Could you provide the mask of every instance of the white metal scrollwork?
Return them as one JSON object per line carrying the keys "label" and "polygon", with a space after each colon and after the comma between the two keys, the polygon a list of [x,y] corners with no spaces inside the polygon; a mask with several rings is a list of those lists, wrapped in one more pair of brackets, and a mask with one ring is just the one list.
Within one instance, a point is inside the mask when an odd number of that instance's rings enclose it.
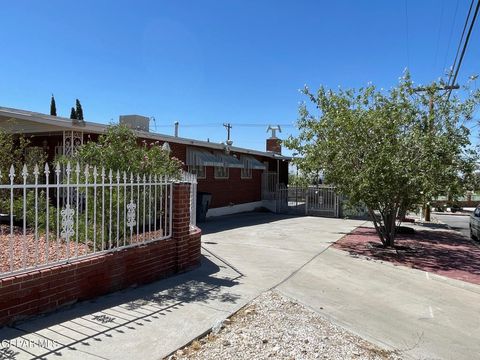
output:
{"label": "white metal scrollwork", "polygon": [[65,208],[61,212],[62,221],[61,219],[62,228],[61,235],[64,239],[68,240],[70,237],[74,235],[74,231],[73,228],[74,222],[73,217],[75,213],[75,210],[70,207],[70,204],[67,204]]}
{"label": "white metal scrollwork", "polygon": [[83,144],[83,132],[71,131],[64,131],[63,138],[63,155],[70,156],[70,155],[74,155],[79,147]]}
{"label": "white metal scrollwork", "polygon": [[127,226],[130,228],[131,232],[133,228],[136,224],[135,213],[136,215],[136,205],[132,200],[127,206]]}

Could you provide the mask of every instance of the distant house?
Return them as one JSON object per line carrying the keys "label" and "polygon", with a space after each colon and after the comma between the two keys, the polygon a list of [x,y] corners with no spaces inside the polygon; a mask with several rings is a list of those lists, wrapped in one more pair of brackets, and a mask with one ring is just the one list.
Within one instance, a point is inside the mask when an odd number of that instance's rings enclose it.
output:
{"label": "distant house", "polygon": [[[140,139],[149,142],[157,141],[163,144],[167,143],[173,155],[184,162],[186,171],[196,174],[198,181],[198,191],[212,193],[212,199],[207,216],[216,216],[252,210],[263,207],[275,210],[271,194],[288,183],[288,163],[291,158],[281,155],[280,140],[274,136],[266,140],[266,152],[230,146],[223,144],[149,132],[149,118],[136,115],[120,116],[120,122],[134,129]],[[108,125],[91,122],[75,120],[17,109],[0,107],[0,128],[13,133],[24,134],[31,137],[31,147],[41,147],[48,155],[49,161],[53,161],[56,155],[69,155],[79,146],[88,141],[94,141],[107,129]]]}

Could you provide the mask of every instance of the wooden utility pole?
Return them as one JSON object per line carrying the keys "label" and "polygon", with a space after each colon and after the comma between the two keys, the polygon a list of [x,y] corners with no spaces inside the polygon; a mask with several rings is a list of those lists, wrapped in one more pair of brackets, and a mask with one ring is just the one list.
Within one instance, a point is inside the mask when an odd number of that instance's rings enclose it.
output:
{"label": "wooden utility pole", "polygon": [[[430,93],[429,108],[429,118],[428,127],[427,132],[428,130],[430,136],[434,135],[433,134],[434,126],[434,92],[439,91],[451,91],[455,89],[459,89],[459,85],[449,85],[445,86],[432,88],[419,87],[414,89],[415,92],[421,92],[426,91],[428,92],[433,91]],[[425,221],[431,221],[431,210],[429,202],[429,199],[425,199],[424,206],[424,217]]]}
{"label": "wooden utility pole", "polygon": [[223,125],[227,130],[227,144],[230,143],[231,139],[230,141],[230,132],[232,128],[232,125],[229,123],[224,123]]}

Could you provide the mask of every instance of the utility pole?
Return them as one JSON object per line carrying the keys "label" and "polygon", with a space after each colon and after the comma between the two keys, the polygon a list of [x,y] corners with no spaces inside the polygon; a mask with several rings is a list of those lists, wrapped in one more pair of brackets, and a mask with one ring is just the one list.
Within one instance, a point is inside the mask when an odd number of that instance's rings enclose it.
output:
{"label": "utility pole", "polygon": [[[434,92],[439,91],[451,91],[455,89],[459,89],[459,84],[455,85],[449,85],[438,87],[432,88],[418,87],[413,90],[416,92],[424,92],[422,91],[430,92],[429,107],[429,118],[428,127],[427,132],[428,130],[430,136],[433,135],[434,125]],[[424,209],[424,217],[425,221],[431,221],[431,210],[430,205],[425,198]]]}
{"label": "utility pole", "polygon": [[224,123],[223,125],[227,130],[227,145],[231,145],[232,143],[230,139],[230,135],[231,129],[234,127],[229,123]]}

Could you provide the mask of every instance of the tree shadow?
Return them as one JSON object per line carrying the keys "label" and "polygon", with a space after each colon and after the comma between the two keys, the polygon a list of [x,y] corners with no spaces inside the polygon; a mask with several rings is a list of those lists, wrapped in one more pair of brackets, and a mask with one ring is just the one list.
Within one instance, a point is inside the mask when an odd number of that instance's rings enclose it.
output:
{"label": "tree shadow", "polygon": [[[83,349],[112,338],[117,334],[133,333],[137,328],[159,321],[190,303],[205,304],[214,302],[237,304],[242,296],[233,290],[243,275],[210,253],[202,255],[201,265],[198,269],[149,284],[127,289],[91,300],[78,303],[68,308],[61,309],[55,312],[25,321],[0,329],[0,337],[4,342],[0,349],[0,360],[23,358],[43,359],[52,355],[61,356],[63,351],[77,350],[80,345]],[[32,338],[37,346],[30,346]],[[46,346],[41,347],[38,343]]]}
{"label": "tree shadow", "polygon": [[347,251],[354,255],[366,256],[376,260],[386,261],[446,276],[452,278],[469,282],[480,285],[480,249],[456,232],[439,229],[435,230],[416,230],[414,234],[400,234],[396,240],[396,249],[386,249],[382,247],[374,229],[361,227],[337,242],[334,247]]}

